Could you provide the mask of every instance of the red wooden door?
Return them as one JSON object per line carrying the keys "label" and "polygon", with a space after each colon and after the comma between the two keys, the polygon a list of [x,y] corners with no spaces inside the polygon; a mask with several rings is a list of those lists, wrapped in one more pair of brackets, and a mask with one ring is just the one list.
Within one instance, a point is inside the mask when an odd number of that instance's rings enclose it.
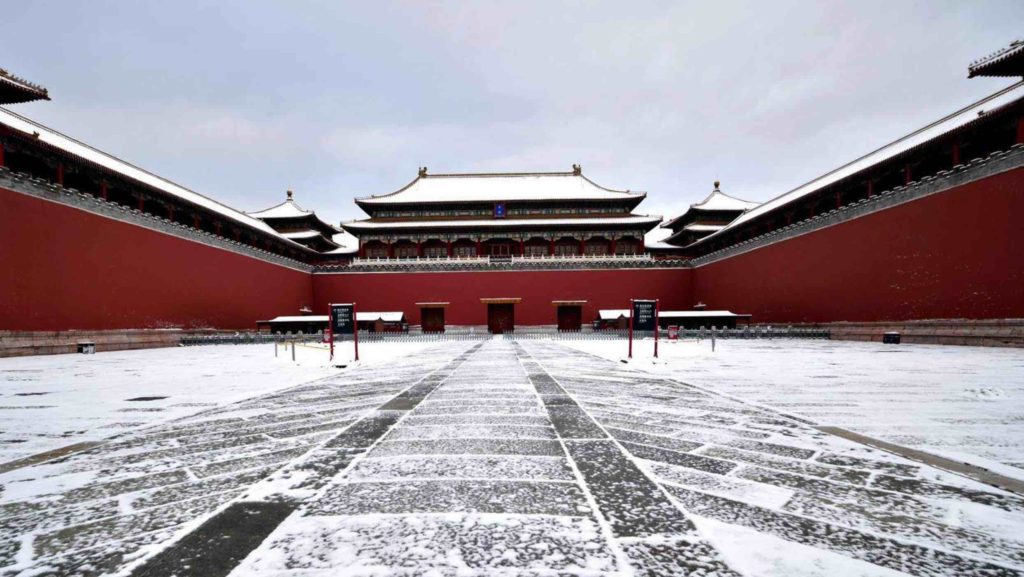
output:
{"label": "red wooden door", "polygon": [[496,334],[514,331],[514,304],[488,304],[488,328],[491,333]]}
{"label": "red wooden door", "polygon": [[577,331],[581,330],[582,314],[582,307],[577,305],[573,306],[567,305],[557,306],[557,323],[559,331]]}
{"label": "red wooden door", "polygon": [[435,308],[425,308],[421,309],[422,323],[422,330],[425,332],[444,332],[445,328],[445,309],[440,307]]}

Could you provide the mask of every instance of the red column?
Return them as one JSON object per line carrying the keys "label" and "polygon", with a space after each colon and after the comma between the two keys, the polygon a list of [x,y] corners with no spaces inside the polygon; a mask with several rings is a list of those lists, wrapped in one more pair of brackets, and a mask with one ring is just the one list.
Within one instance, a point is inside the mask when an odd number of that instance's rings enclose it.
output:
{"label": "red column", "polygon": [[359,241],[358,256],[360,258],[365,258],[366,251],[365,250],[365,243],[361,240]]}
{"label": "red column", "polygon": [[835,207],[838,208],[841,206],[841,196],[839,192],[838,191],[834,193],[835,203]]}
{"label": "red column", "polygon": [[193,215],[193,228],[198,229],[200,229],[200,220],[198,216],[197,215]]}
{"label": "red column", "polygon": [[912,176],[911,166],[908,163],[905,167],[904,173],[905,179],[905,184],[909,184],[911,182]]}
{"label": "red column", "polygon": [[476,256],[482,256],[482,241],[478,239],[476,242]]}
{"label": "red column", "polygon": [[582,239],[579,242],[579,253],[581,256],[586,254],[585,253],[585,241],[586,240]]}
{"label": "red column", "polygon": [[874,194],[873,180],[869,179],[867,183],[867,194],[868,198],[872,197]]}
{"label": "red column", "polygon": [[610,251],[612,255],[616,255],[617,246],[617,242],[615,238],[610,239]]}
{"label": "red column", "polygon": [[555,255],[555,241],[556,240],[552,239],[550,240],[549,255],[551,256]]}
{"label": "red column", "polygon": [[100,186],[100,195],[104,200],[108,200],[109,198],[108,190],[108,186],[106,181],[101,181]]}
{"label": "red column", "polygon": [[222,236],[222,225],[220,222],[216,222],[214,226],[215,226],[215,234],[219,236]]}
{"label": "red column", "polygon": [[447,255],[450,259],[453,255],[452,244],[453,244],[451,240],[447,241]]}
{"label": "red column", "polygon": [[417,241],[416,246],[417,254],[418,258],[423,256],[422,245],[422,241]]}
{"label": "red column", "polygon": [[58,163],[57,167],[56,178],[56,183],[61,186],[65,185],[64,184],[64,168],[63,163]]}
{"label": "red column", "polygon": [[519,244],[519,256],[523,256],[525,253],[525,241],[522,239],[520,239]]}
{"label": "red column", "polygon": [[387,252],[388,258],[394,258],[394,250],[393,243],[389,240],[387,244],[388,248]]}
{"label": "red column", "polygon": [[2,142],[0,142],[0,167],[5,166],[6,166],[5,161],[4,147]]}
{"label": "red column", "polygon": [[1018,120],[1017,128],[1017,132],[1016,143],[1020,144],[1024,143],[1024,116]]}
{"label": "red column", "polygon": [[642,254],[646,252],[645,245],[645,241],[643,235],[640,235],[639,240],[639,253],[637,254]]}
{"label": "red column", "polygon": [[145,208],[145,201],[143,197],[139,196],[138,198],[137,196],[138,204],[138,210],[144,212]]}
{"label": "red column", "polygon": [[167,207],[168,217],[167,215],[168,220],[172,221],[173,223],[174,217],[174,208],[170,206]]}
{"label": "red column", "polygon": [[[954,167],[961,164],[960,149],[959,144],[953,144],[951,154],[952,160],[952,164]],[[1018,139],[1019,142],[1019,136]]]}

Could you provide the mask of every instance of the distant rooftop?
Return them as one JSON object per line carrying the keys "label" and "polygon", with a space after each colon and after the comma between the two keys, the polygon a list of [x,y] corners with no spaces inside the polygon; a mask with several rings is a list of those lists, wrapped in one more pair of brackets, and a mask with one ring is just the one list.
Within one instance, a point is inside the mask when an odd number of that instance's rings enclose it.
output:
{"label": "distant rooftop", "polygon": [[572,172],[512,173],[453,174],[428,174],[426,168],[421,168],[416,179],[397,191],[389,194],[356,199],[357,203],[363,205],[417,204],[427,203],[571,200],[629,200],[638,201],[646,197],[645,193],[609,189],[600,186],[583,176],[579,165],[574,165]]}
{"label": "distant rooftop", "polygon": [[662,228],[673,228],[681,219],[692,211],[729,212],[740,212],[750,210],[760,205],[756,202],[745,201],[723,193],[720,189],[720,182],[715,180],[713,190],[705,199],[698,203],[690,205],[689,209],[679,216],[663,224]]}
{"label": "distant rooftop", "polygon": [[993,53],[970,64],[968,70],[968,77],[971,78],[980,76],[999,77],[1017,76],[1024,77],[1024,40],[1016,40],[1009,45]]}
{"label": "distant rooftop", "polygon": [[249,216],[260,219],[295,218],[299,218],[314,215],[313,211],[306,210],[299,206],[294,200],[292,190],[286,191],[286,201],[282,203],[261,211],[247,213]]}
{"label": "distant rooftop", "polygon": [[11,74],[0,67],[0,104],[10,104],[27,102],[39,100],[50,100],[47,89]]}

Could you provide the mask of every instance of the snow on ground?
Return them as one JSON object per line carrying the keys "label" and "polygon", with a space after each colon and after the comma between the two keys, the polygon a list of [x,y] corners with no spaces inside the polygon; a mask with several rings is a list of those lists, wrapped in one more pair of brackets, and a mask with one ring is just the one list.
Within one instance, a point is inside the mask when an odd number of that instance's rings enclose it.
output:
{"label": "snow on ground", "polygon": [[776,413],[549,341],[499,339],[440,343],[416,355],[392,356],[388,346],[380,359],[324,378],[122,435],[89,451],[0,474],[0,574],[132,575],[211,574],[326,577],[330,575],[549,576],[759,576],[1024,575],[1024,498],[825,433]]}
{"label": "snow on ground", "polygon": [[[273,345],[229,345],[109,352],[92,355],[53,355],[0,359],[0,463],[82,442],[99,440],[128,430],[193,414],[217,405],[256,396],[338,373],[340,369],[330,367],[326,350],[315,345],[300,345],[296,350],[296,362],[291,361],[291,351],[280,347],[276,359]],[[364,343],[360,345],[361,364],[379,363],[421,350],[428,343]],[[337,346],[335,364],[351,364],[352,344],[347,343]],[[161,397],[157,399],[131,401],[140,398]]]}
{"label": "snow on ground", "polygon": [[[620,365],[622,370],[641,369],[809,419],[820,425],[838,426],[890,442],[971,463],[1005,475],[1024,479],[1024,351],[1017,349],[918,345],[816,340],[717,340],[714,353],[710,341],[660,341],[659,360],[652,360],[653,341],[637,342],[632,363]],[[566,341],[572,347],[610,359],[626,358],[627,341],[614,341]]]}

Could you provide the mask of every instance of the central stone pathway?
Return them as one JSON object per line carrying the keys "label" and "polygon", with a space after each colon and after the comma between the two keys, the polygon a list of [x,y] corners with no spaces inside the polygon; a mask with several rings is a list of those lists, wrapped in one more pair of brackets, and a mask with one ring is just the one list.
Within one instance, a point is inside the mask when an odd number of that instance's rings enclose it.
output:
{"label": "central stone pathway", "polygon": [[712,548],[698,539],[693,526],[668,497],[517,343],[492,339],[443,377],[432,391],[398,398],[381,408],[383,413],[392,408],[393,427],[364,454],[316,493],[239,566],[233,575],[326,574],[357,573],[455,575],[730,575]]}

